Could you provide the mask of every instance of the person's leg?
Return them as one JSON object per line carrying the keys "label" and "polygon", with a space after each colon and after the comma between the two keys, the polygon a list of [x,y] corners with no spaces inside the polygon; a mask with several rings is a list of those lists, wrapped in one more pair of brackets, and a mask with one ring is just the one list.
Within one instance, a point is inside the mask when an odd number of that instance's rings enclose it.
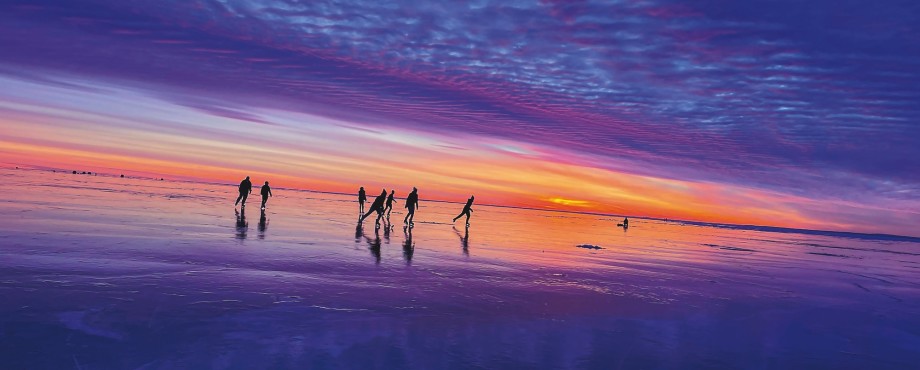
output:
{"label": "person's leg", "polygon": [[242,203],[244,206],[248,198],[249,193],[248,192],[244,192],[242,198]]}
{"label": "person's leg", "polygon": [[466,225],[469,226],[469,221],[471,214],[468,210],[466,213],[465,211],[466,217]]}
{"label": "person's leg", "polygon": [[263,208],[264,210],[268,197],[263,195],[261,203],[261,208]]}
{"label": "person's leg", "polygon": [[370,214],[374,212],[374,209],[370,209],[372,210],[368,210],[360,219],[360,222],[363,222]]}
{"label": "person's leg", "polygon": [[235,205],[238,205],[240,202],[242,198],[243,200],[244,193],[242,192],[241,191],[235,203]]}

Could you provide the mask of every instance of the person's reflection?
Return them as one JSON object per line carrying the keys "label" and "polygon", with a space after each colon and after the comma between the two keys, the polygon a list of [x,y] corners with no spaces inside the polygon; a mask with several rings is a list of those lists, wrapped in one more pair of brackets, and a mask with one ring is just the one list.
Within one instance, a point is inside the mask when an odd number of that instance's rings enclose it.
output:
{"label": "person's reflection", "polygon": [[268,224],[268,220],[266,216],[266,212],[265,209],[262,209],[258,226],[259,235],[259,239],[264,239]]}
{"label": "person's reflection", "polygon": [[384,222],[384,238],[385,244],[389,245],[390,243],[390,233],[392,229],[388,219]]}
{"label": "person's reflection", "polygon": [[247,238],[248,226],[248,222],[245,216],[245,208],[241,208],[240,210],[235,210],[236,220],[236,238],[241,240]]}
{"label": "person's reflection", "polygon": [[412,239],[412,228],[404,225],[403,229],[405,238],[405,242],[403,244],[403,255],[406,261],[406,265],[411,265],[412,258],[414,253],[415,246]]}
{"label": "person's reflection", "polygon": [[462,250],[464,255],[469,256],[468,244],[469,240],[469,228],[468,224],[465,228],[463,235],[462,236],[460,232],[455,226],[453,229],[460,239]]}
{"label": "person's reflection", "polygon": [[379,228],[375,227],[374,232],[375,234],[372,240],[365,232],[364,234],[362,228],[362,235],[365,239],[368,245],[368,249],[372,252],[371,253],[375,258],[376,265],[379,265],[381,260],[381,241],[379,233]]}

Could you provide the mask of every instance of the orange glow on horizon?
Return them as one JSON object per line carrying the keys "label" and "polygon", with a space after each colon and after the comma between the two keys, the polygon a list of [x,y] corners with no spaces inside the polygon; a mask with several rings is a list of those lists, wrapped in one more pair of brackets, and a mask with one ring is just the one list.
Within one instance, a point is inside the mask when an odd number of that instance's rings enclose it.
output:
{"label": "orange glow on horizon", "polygon": [[[363,183],[370,194],[376,194],[376,188],[396,186],[398,196],[405,196],[401,192],[417,186],[425,199],[461,202],[470,194],[476,194],[478,203],[541,209],[650,217],[741,224],[756,224],[789,227],[806,225],[819,227],[828,225],[799,216],[793,209],[782,211],[747,204],[741,206],[730,204],[719,194],[727,190],[719,185],[691,183],[668,180],[693,191],[677,191],[665,186],[654,190],[655,198],[640,193],[639,188],[648,191],[651,182],[663,180],[593,168],[556,164],[538,164],[524,170],[517,170],[518,166],[506,162],[507,158],[491,157],[466,172],[479,174],[479,176],[466,175],[454,183],[444,181],[444,170],[438,168],[438,163],[426,163],[424,171],[431,171],[432,176],[413,183],[387,184],[380,180]],[[344,193],[355,192],[360,183],[293,175],[263,170],[241,170],[225,166],[192,164],[120,154],[114,154],[2,141],[4,156],[18,163],[97,172],[123,173],[155,177],[165,177],[235,184],[242,176],[249,175],[258,183],[269,178],[275,188],[292,188]],[[760,203],[775,203],[774,195],[745,191],[745,197]],[[442,168],[449,168],[458,158],[446,158]],[[504,173],[502,180],[485,181],[497,173]],[[559,196],[546,196],[541,194],[551,191]],[[550,166],[554,169],[548,172],[541,166]],[[590,171],[594,176],[581,176]]]}

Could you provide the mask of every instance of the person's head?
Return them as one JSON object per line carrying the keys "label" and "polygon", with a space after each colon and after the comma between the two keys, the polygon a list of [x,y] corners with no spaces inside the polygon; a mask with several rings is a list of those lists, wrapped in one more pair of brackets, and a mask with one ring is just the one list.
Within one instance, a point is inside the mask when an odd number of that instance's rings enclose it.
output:
{"label": "person's head", "polygon": [[417,192],[417,188],[415,187],[413,187],[413,192]]}
{"label": "person's head", "polygon": [[364,190],[363,185],[361,188],[360,186],[360,190]]}
{"label": "person's head", "polygon": [[474,200],[474,196],[472,194],[470,198],[468,199],[473,200]]}
{"label": "person's head", "polygon": [[270,184],[269,183],[268,181],[264,181],[266,182],[264,183],[266,186]]}
{"label": "person's head", "polygon": [[395,194],[395,190],[391,190],[390,194],[391,192],[391,194]]}
{"label": "person's head", "polygon": [[245,179],[248,180],[251,178],[248,176],[247,175]]}
{"label": "person's head", "polygon": [[386,195],[386,191],[384,188],[381,193],[381,195]]}

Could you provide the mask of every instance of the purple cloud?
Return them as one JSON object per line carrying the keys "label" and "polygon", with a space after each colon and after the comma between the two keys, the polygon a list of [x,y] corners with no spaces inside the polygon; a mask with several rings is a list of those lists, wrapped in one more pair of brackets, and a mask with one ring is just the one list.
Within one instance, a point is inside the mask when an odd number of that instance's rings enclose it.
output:
{"label": "purple cloud", "polygon": [[820,1],[687,2],[661,1],[476,1],[456,3],[292,1],[96,1],[48,1],[38,5],[19,0],[1,4],[0,73],[49,84],[42,71],[55,71],[132,86],[171,101],[218,115],[257,122],[267,122],[244,112],[247,107],[263,107],[311,113],[354,122],[436,132],[456,132],[512,140],[580,153],[583,164],[675,179],[729,183],[813,198],[863,201],[920,199],[920,144],[920,107],[920,38],[918,5]]}

